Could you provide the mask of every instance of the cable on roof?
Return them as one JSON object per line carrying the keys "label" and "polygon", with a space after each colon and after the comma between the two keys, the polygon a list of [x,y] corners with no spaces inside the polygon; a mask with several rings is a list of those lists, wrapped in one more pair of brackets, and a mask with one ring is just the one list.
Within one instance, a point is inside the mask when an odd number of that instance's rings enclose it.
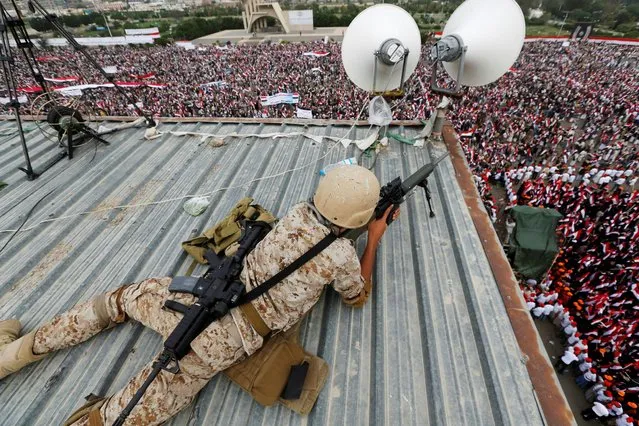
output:
{"label": "cable on roof", "polygon": [[4,249],[5,249],[15,236],[21,229],[37,206],[48,196],[55,191],[56,188],[53,189],[39,199],[31,208],[27,213],[25,218],[22,223],[13,233],[8,239],[5,243],[0,250],[0,255]]}

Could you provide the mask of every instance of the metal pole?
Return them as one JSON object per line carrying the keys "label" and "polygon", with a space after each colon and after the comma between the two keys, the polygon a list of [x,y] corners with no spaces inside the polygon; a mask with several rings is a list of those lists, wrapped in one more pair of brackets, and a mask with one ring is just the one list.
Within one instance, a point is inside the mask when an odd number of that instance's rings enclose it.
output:
{"label": "metal pole", "polygon": [[35,180],[38,176],[33,170],[31,163],[24,133],[22,126],[21,118],[19,112],[19,106],[17,107],[14,106],[13,108],[19,130],[20,139],[24,156],[25,157],[26,169],[22,169],[26,174],[28,180]]}
{"label": "metal pole", "polygon": [[88,53],[84,47],[79,44],[72,34],[67,31],[58,21],[56,16],[51,14],[36,0],[29,0],[30,8],[37,11],[42,14],[45,19],[54,26],[54,27],[69,43],[74,49],[84,55],[85,58],[95,67],[97,71],[101,73],[105,79],[114,85],[114,86],[129,104],[132,104],[137,112],[146,119],[148,127],[155,127],[156,123],[150,115],[146,114],[126,92],[115,80],[111,75],[107,74],[99,63]]}
{"label": "metal pole", "polygon": [[[19,168],[27,174],[28,180],[33,180],[39,176],[33,170],[30,159],[22,125],[19,109],[20,105],[18,98],[17,85],[14,77],[12,68],[15,63],[11,51],[8,33],[11,25],[9,21],[11,18],[6,8],[0,2],[0,36],[1,40],[0,47],[0,61],[2,65],[3,74],[9,99],[9,107],[13,108],[16,119],[21,144],[23,152],[25,158],[26,168]],[[16,44],[20,47],[20,40],[16,39]],[[11,28],[12,34],[14,34],[12,26]]]}

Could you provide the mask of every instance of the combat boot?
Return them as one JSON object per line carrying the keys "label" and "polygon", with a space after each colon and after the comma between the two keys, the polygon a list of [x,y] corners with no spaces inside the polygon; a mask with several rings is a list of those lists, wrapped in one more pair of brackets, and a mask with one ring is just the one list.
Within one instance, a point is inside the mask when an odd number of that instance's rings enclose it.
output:
{"label": "combat boot", "polygon": [[8,320],[0,321],[0,353],[4,347],[18,338],[21,330],[21,323],[17,320],[12,319]]}
{"label": "combat boot", "polygon": [[39,355],[34,355],[33,350],[35,331],[17,339],[21,326],[18,320],[9,320],[0,322],[0,380],[30,364],[44,358],[47,354]]}

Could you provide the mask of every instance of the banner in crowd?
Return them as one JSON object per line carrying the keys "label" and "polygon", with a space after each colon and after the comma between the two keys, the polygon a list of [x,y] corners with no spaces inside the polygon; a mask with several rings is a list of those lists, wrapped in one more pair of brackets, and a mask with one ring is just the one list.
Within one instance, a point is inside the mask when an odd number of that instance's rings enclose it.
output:
{"label": "banner in crowd", "polygon": [[219,80],[221,81],[216,81],[200,84],[200,87],[208,87],[213,86],[217,88],[219,88],[227,86],[227,83],[224,81]]}
{"label": "banner in crowd", "polygon": [[305,52],[304,51],[303,56],[318,57],[324,57],[330,54],[326,51],[312,51],[310,52]]}
{"label": "banner in crowd", "polygon": [[176,41],[174,44],[187,50],[194,50],[196,47],[192,42],[188,41]]}
{"label": "banner in crowd", "polygon": [[288,104],[297,104],[299,101],[299,93],[278,93],[273,95],[267,96],[261,96],[260,99],[262,106],[271,106],[281,104],[283,103]]}
{"label": "banner in crowd", "polygon": [[154,78],[156,75],[156,73],[154,72],[150,72],[148,73],[140,75],[130,74],[129,75],[130,77],[135,79],[142,80]]}
{"label": "banner in crowd", "polygon": [[67,77],[53,77],[47,78],[49,77],[44,77],[44,80],[51,82],[57,83],[78,81],[81,77],[73,76],[69,76]]}
{"label": "banner in crowd", "polygon": [[299,108],[296,108],[296,114],[297,118],[312,119],[313,119],[313,115],[312,110],[308,110]]}
{"label": "banner in crowd", "polygon": [[[21,95],[23,96],[19,96],[17,99],[19,103],[24,104],[28,103],[28,99],[26,95]],[[10,98],[6,97],[0,97],[0,104],[5,105],[10,104],[8,103],[12,100]]]}
{"label": "banner in crowd", "polygon": [[118,71],[117,66],[113,65],[114,66],[108,66],[102,67],[103,71],[108,74],[116,74]]}
{"label": "banner in crowd", "polygon": [[73,88],[70,89],[60,90],[60,92],[63,96],[67,96],[76,97],[82,96],[83,93],[81,89]]}
{"label": "banner in crowd", "polygon": [[33,85],[35,86],[25,86],[19,87],[16,89],[18,92],[29,93],[38,93],[42,92],[42,88],[38,85]]}
{"label": "banner in crowd", "polygon": [[[53,90],[60,93],[65,96],[80,96],[83,90],[92,89],[103,87],[110,88],[114,87],[114,83],[105,83],[103,84],[86,84],[73,86],[63,87],[54,87]],[[165,84],[152,84],[148,83],[128,82],[115,82],[118,86],[126,88],[135,88],[144,86],[154,88],[165,88],[168,86]],[[34,92],[25,92],[28,93],[36,93]]]}
{"label": "banner in crowd", "polygon": [[133,29],[125,29],[125,34],[128,36],[146,36],[150,37],[154,39],[160,38],[160,33],[158,28],[156,27],[151,27],[153,28]]}

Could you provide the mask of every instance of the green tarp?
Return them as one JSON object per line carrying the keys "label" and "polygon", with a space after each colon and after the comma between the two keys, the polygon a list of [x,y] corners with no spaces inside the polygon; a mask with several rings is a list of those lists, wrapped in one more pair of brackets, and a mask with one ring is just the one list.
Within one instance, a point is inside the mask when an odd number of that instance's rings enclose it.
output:
{"label": "green tarp", "polygon": [[523,206],[516,206],[511,211],[511,215],[515,221],[516,225],[510,241],[510,254],[513,268],[527,278],[541,279],[552,265],[554,259],[558,252],[556,229],[559,221],[563,216],[554,209],[538,208]]}

